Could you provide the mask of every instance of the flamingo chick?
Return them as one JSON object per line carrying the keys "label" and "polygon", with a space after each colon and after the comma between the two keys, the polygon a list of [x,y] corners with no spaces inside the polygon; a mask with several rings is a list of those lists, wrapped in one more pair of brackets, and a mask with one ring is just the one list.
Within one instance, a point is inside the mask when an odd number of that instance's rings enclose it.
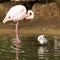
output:
{"label": "flamingo chick", "polygon": [[44,35],[39,35],[38,38],[37,38],[40,44],[43,44],[47,43],[47,40]]}
{"label": "flamingo chick", "polygon": [[15,5],[17,6],[13,6],[7,13],[6,16],[3,21],[3,23],[6,23],[8,21],[15,21],[16,23],[16,60],[18,60],[18,46],[19,42],[18,33],[18,20],[23,20],[24,18],[27,19],[33,19],[34,18],[34,14],[32,10],[28,10],[28,13],[27,10],[25,7],[26,6],[20,5]]}

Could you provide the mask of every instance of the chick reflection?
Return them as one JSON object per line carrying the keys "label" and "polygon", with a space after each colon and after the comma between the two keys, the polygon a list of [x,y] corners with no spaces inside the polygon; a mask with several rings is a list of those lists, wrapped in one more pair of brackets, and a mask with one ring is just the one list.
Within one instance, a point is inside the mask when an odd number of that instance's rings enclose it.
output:
{"label": "chick reflection", "polygon": [[47,46],[40,46],[38,49],[38,57],[39,59],[48,60],[46,56],[47,51],[48,53]]}

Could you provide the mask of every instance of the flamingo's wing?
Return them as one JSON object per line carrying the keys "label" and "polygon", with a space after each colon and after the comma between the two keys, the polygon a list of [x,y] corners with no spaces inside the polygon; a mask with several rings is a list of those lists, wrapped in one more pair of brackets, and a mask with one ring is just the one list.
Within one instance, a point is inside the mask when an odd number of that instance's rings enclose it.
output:
{"label": "flamingo's wing", "polygon": [[24,19],[24,18],[26,14],[26,8],[23,6],[17,6],[19,7],[15,7],[11,8],[7,14],[9,16],[10,15],[12,20],[16,21],[14,20],[20,20]]}

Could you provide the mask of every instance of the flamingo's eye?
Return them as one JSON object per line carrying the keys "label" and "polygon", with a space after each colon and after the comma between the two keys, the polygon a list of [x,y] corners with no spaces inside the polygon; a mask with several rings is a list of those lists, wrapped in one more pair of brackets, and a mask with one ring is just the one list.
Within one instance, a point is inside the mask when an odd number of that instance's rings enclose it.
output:
{"label": "flamingo's eye", "polygon": [[8,20],[9,19],[12,17],[8,16]]}

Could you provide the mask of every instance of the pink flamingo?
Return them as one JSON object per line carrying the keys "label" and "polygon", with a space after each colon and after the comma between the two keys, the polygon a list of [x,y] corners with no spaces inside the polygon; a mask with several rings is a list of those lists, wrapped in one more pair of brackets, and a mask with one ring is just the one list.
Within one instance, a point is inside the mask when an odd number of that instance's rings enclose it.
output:
{"label": "pink flamingo", "polygon": [[25,20],[29,19],[33,19],[34,18],[34,14],[32,10],[28,10],[28,13],[27,10],[25,7],[26,6],[21,5],[17,5],[15,6],[14,6],[7,12],[6,16],[3,21],[3,23],[6,23],[8,21],[15,21],[16,23],[16,60],[18,60],[18,46],[19,42],[18,33],[18,21],[20,20],[27,19]]}

